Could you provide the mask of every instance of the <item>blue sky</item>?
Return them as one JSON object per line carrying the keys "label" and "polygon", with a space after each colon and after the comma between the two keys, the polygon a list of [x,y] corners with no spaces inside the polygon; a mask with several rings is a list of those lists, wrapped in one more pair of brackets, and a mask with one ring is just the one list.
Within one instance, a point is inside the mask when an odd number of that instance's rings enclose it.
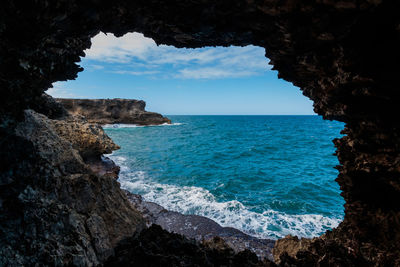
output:
{"label": "blue sky", "polygon": [[79,74],[77,79],[72,81],[54,83],[47,93],[55,97],[78,98],[128,98],[145,100],[147,104],[147,110],[169,115],[191,115],[210,114],[221,115],[225,114],[240,115],[265,115],[314,114],[311,101],[302,95],[300,89],[283,80],[277,78],[277,72],[271,70],[263,48],[253,46],[239,47],[210,47],[195,49],[181,49],[163,45],[157,46],[153,40],[145,37],[139,33],[130,33],[118,38],[111,34],[100,33],[92,39],[92,47],[85,51],[86,55],[80,64],[85,70]]}

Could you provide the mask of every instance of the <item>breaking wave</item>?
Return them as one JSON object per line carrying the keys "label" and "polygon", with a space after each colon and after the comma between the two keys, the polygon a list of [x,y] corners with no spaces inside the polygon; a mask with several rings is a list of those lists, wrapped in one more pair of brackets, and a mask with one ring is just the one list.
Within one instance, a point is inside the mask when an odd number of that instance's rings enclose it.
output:
{"label": "breaking wave", "polygon": [[127,159],[121,156],[116,156],[110,155],[110,158],[116,162],[121,168],[119,180],[123,188],[133,193],[141,194],[146,201],[154,202],[164,207],[169,210],[179,212],[185,214],[194,214],[207,217],[215,221],[223,226],[233,227],[251,235],[261,238],[267,238],[274,239],[283,237],[289,234],[302,237],[312,237],[320,235],[327,230],[335,227],[341,222],[341,218],[331,218],[316,214],[302,214],[298,215],[288,214],[269,209],[261,213],[254,212],[237,200],[222,202],[217,201],[214,195],[204,188],[193,186],[179,186],[154,182],[144,171],[131,170],[126,163]]}

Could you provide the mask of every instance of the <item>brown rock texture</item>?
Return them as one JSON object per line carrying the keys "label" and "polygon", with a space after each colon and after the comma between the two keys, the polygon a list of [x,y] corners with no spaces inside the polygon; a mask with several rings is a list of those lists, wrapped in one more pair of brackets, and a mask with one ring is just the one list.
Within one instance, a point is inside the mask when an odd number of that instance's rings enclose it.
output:
{"label": "brown rock texture", "polygon": [[[68,192],[91,188],[93,176],[81,175],[81,179],[71,179],[70,172],[81,173],[82,165],[72,150],[59,151],[63,156],[48,157],[54,146],[68,147],[66,142],[59,140],[53,145],[46,140],[54,136],[54,131],[46,131],[47,137],[40,135],[36,128],[48,129],[46,120],[36,119],[27,109],[39,110],[38,104],[42,94],[54,81],[74,79],[82,69],[78,64],[86,49],[90,47],[90,39],[100,31],[111,32],[118,36],[134,31],[143,33],[158,43],[184,47],[247,45],[251,44],[263,47],[280,77],[299,87],[314,103],[314,110],[326,119],[333,119],[345,122],[344,138],[335,140],[340,163],[338,181],[345,201],[345,218],[338,228],[312,241],[309,247],[300,250],[294,257],[282,253],[281,264],[296,266],[329,265],[336,266],[400,266],[400,138],[399,133],[400,67],[400,2],[392,0],[337,1],[325,0],[275,0],[261,1],[257,0],[219,1],[202,0],[162,2],[158,0],[72,1],[27,1],[5,0],[0,11],[0,138],[0,154],[5,162],[0,168],[1,194],[1,258],[27,263],[37,251],[46,251],[61,264],[71,262],[76,255],[89,262],[99,261],[93,252],[93,246],[84,240],[77,246],[71,245],[69,236],[82,232],[89,233],[78,224],[56,224],[55,221],[68,222],[47,214],[69,214],[59,212],[64,206],[50,205],[58,202],[73,206],[74,200],[68,200],[54,189],[71,187]],[[101,185],[106,191],[101,191],[95,196],[103,199],[116,188],[112,181]],[[65,240],[55,239],[51,244],[50,228],[68,232]],[[86,221],[90,218],[89,211],[106,202],[84,202]],[[22,219],[37,222],[20,228]],[[35,251],[27,248],[33,239],[36,243]],[[48,116],[56,116],[57,112],[41,111]],[[68,164],[57,165],[61,160],[69,160]],[[75,248],[73,252],[65,248],[66,244]],[[129,207],[124,199],[119,206]],[[23,135],[25,129],[29,134],[37,131],[35,135]],[[96,215],[89,222],[98,221]]]}
{"label": "brown rock texture", "polygon": [[279,264],[281,261],[280,257],[285,254],[285,257],[289,257],[293,258],[296,257],[297,253],[300,251],[305,250],[309,250],[311,242],[311,239],[303,238],[299,238],[295,236],[287,236],[284,238],[276,241],[273,250],[274,261]]}
{"label": "brown rock texture", "polygon": [[62,120],[54,120],[53,122],[54,128],[58,136],[63,138],[70,142],[73,148],[79,151],[80,155],[85,159],[98,156],[104,154],[109,154],[113,151],[121,148],[113,142],[110,137],[107,136],[103,130],[99,125],[87,122],[84,118],[71,116],[66,118]]}
{"label": "brown rock texture", "polygon": [[170,124],[172,122],[167,118],[158,113],[145,111],[145,107],[146,103],[142,100],[120,99],[65,99],[59,98],[55,99],[62,104],[71,114],[84,116],[87,121],[91,123],[108,124],[114,124],[119,123],[126,124],[149,125],[157,125],[166,123]]}

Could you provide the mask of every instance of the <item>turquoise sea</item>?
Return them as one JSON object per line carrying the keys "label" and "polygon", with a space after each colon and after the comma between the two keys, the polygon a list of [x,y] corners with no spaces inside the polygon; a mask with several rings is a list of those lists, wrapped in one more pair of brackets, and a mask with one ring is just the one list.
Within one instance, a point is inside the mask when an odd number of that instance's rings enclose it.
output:
{"label": "turquoise sea", "polygon": [[326,121],[317,116],[167,116],[173,121],[172,125],[151,126],[143,127],[131,125],[108,125],[104,127],[107,133],[121,148],[110,156],[121,168],[119,181],[122,187],[134,193],[142,194],[144,199],[158,203],[168,209],[187,214],[195,214],[209,217],[224,226],[231,226],[258,237],[275,239],[289,234],[307,237],[317,236],[340,223],[344,215],[343,201],[338,184],[334,180],[339,172],[333,167],[339,164],[334,154],[335,150],[332,140],[341,136],[340,132],[344,125],[340,122]]}

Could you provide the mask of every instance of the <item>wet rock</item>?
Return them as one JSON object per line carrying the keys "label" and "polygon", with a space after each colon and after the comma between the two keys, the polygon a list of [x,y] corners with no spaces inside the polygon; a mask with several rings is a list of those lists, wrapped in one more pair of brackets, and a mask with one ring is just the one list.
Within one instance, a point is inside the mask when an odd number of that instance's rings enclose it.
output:
{"label": "wet rock", "polygon": [[98,175],[111,177],[115,179],[117,179],[120,171],[120,167],[115,164],[112,160],[107,157],[103,156],[99,157],[93,157],[86,159],[85,163],[87,164],[92,171]]}
{"label": "wet rock", "polygon": [[164,117],[160,114],[146,111],[145,108],[146,103],[142,100],[120,99],[66,99],[58,98],[57,101],[63,105],[67,109],[70,114],[84,116],[88,122],[92,123],[107,124],[115,124],[119,123],[126,124],[151,125],[157,125],[171,122],[168,118]]}
{"label": "wet rock", "polygon": [[144,201],[140,195],[135,194],[125,191],[129,200],[137,210],[141,212],[146,221],[147,225],[157,224],[167,231],[180,234],[190,239],[194,239],[198,241],[206,242],[206,243],[215,238],[220,238],[223,242],[237,253],[246,250],[252,251],[254,253],[261,259],[267,259],[272,260],[272,249],[275,242],[274,240],[262,239],[250,236],[236,229],[229,227],[223,227],[211,219],[202,216],[192,215],[186,215],[176,212],[167,210],[156,203]]}

